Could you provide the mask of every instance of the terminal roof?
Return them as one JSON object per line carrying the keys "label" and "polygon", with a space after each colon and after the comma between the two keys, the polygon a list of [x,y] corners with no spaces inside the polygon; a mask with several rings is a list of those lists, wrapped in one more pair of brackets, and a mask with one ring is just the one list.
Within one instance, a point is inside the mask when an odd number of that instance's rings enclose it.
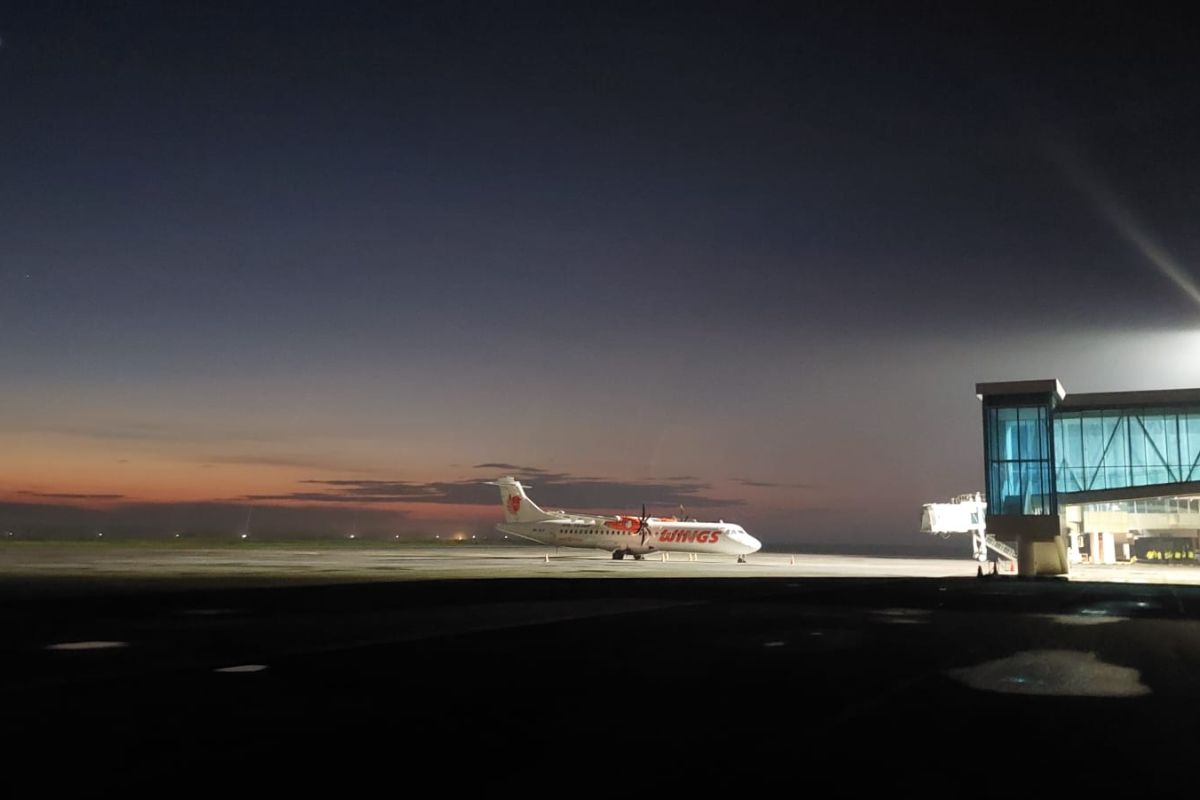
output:
{"label": "terminal roof", "polygon": [[1042,380],[1032,380],[980,383],[976,383],[976,393],[981,399],[986,396],[1017,395],[1029,395],[1055,393],[1060,400],[1065,397],[1065,391],[1057,379],[1046,379]]}
{"label": "terminal roof", "polygon": [[1174,389],[1170,390],[1155,390],[1120,392],[1084,393],[1071,395],[1058,404],[1060,408],[1069,409],[1170,406],[1191,406],[1200,405],[1200,389]]}
{"label": "terminal roof", "polygon": [[1032,380],[980,383],[976,383],[976,393],[979,398],[1012,395],[1021,395],[1025,396],[1054,393],[1059,398],[1058,409],[1077,409],[1167,406],[1200,406],[1200,388],[1116,392],[1082,393],[1068,396],[1058,379]]}

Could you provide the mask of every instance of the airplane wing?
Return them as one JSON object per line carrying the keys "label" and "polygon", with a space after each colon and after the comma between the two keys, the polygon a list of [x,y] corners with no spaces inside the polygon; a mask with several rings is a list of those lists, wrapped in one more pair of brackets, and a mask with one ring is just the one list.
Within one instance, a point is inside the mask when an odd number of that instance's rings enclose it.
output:
{"label": "airplane wing", "polygon": [[546,543],[530,537],[510,530],[506,530],[502,528],[497,529],[507,535],[512,535],[525,540],[540,544],[544,544]]}

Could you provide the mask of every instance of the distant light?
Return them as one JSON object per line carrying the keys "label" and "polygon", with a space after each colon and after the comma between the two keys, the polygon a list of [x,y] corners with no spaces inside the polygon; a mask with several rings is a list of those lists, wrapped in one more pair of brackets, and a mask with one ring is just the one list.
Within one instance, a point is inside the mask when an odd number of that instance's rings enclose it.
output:
{"label": "distant light", "polygon": [[474,535],[472,535],[471,538],[474,539],[477,537]]}
{"label": "distant light", "polygon": [[435,535],[435,539],[440,539],[440,535]]}
{"label": "distant light", "polygon": [[398,534],[393,537],[398,540],[401,537]]}
{"label": "distant light", "polygon": [[180,538],[181,536],[181,534],[179,533],[175,533],[174,536],[174,538]]}
{"label": "distant light", "polygon": [[351,539],[355,539],[356,537],[356,535],[354,534],[350,534],[349,537]]}
{"label": "distant light", "polygon": [[240,538],[243,539],[243,540],[248,538],[248,534],[246,533],[244,533],[240,535]]}
{"label": "distant light", "polygon": [[97,536],[99,537],[103,537],[103,532],[97,532]]}

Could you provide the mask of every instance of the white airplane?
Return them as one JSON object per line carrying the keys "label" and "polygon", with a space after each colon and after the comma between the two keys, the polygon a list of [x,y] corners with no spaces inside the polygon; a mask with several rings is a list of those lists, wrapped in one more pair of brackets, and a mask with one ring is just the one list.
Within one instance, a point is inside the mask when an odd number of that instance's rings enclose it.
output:
{"label": "white airplane", "polygon": [[738,525],[724,522],[703,522],[660,517],[635,516],[609,516],[563,511],[545,512],[529,499],[522,484],[509,475],[487,485],[499,486],[506,523],[496,526],[501,532],[546,545],[604,549],[611,552],[614,560],[621,560],[628,554],[641,561],[650,552],[680,552],[736,555],[738,562],[744,563],[746,555],[761,550],[761,543]]}

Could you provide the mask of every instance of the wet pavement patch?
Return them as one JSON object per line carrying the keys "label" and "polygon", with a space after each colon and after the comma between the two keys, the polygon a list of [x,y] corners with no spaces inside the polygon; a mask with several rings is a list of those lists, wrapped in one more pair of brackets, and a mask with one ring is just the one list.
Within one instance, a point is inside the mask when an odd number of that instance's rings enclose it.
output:
{"label": "wet pavement patch", "polygon": [[950,677],[976,690],[1015,694],[1090,697],[1127,697],[1147,695],[1152,691],[1142,683],[1138,670],[1102,662],[1095,653],[1069,650],[1030,650],[970,667],[947,670]]}

